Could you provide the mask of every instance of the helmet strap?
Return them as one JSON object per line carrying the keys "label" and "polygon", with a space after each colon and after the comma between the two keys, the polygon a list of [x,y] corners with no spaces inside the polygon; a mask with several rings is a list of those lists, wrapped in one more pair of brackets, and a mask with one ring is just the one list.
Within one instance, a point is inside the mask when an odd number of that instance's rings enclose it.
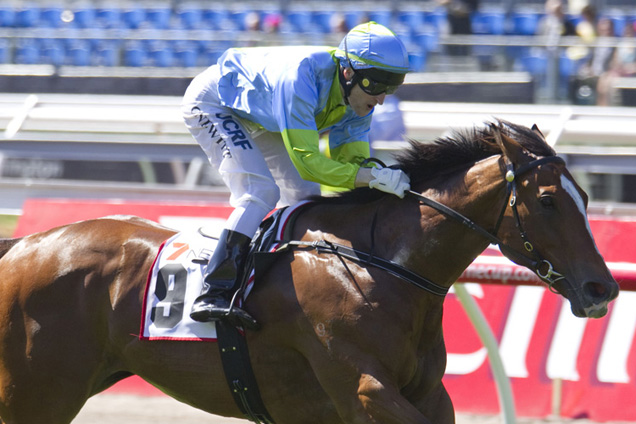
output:
{"label": "helmet strap", "polygon": [[[349,105],[349,97],[353,87],[354,87],[357,74],[355,71],[351,80],[347,80],[344,74],[345,72],[345,67],[341,65],[340,69],[339,74],[340,83],[343,88],[344,92],[344,100],[346,105]],[[352,65],[348,55],[348,49],[347,42],[348,32],[344,38],[344,49],[345,57],[347,62],[353,70],[353,65]]]}
{"label": "helmet strap", "polygon": [[345,72],[345,66],[340,66],[339,74],[339,78],[340,84],[344,91],[344,100],[346,105],[349,105],[349,97],[353,88],[358,82],[359,77],[358,73],[354,72],[352,78],[349,80],[347,80],[344,74]]}

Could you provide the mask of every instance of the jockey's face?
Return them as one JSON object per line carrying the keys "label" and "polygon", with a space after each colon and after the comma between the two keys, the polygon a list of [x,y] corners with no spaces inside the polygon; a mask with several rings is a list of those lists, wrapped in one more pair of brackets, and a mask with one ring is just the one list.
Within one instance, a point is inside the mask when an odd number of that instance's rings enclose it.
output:
{"label": "jockey's face", "polygon": [[[358,116],[365,116],[369,114],[377,104],[383,104],[386,96],[386,92],[375,96],[366,93],[357,83],[352,89],[348,100],[350,106]],[[350,80],[355,75],[349,67],[344,70],[345,79]]]}

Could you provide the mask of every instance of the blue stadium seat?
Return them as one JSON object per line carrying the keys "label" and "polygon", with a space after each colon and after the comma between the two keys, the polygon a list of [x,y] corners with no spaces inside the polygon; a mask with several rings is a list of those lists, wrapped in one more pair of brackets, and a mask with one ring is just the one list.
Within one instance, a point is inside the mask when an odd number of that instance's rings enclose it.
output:
{"label": "blue stadium seat", "polygon": [[229,18],[229,12],[224,9],[203,9],[203,20],[202,25],[204,29],[216,30],[220,30],[224,29],[224,26]]}
{"label": "blue stadium seat", "polygon": [[146,66],[148,61],[148,55],[146,50],[145,50],[140,42],[129,42],[124,46],[123,57],[123,62],[124,66],[139,67]]}
{"label": "blue stadium seat", "polygon": [[557,94],[560,99],[567,99],[570,94],[570,87],[573,80],[578,74],[578,72],[582,66],[590,60],[590,56],[583,57],[579,59],[573,59],[565,52],[559,56],[559,75],[558,77],[559,81],[557,89],[558,90]]}
{"label": "blue stadium seat", "polygon": [[399,11],[397,14],[397,18],[398,22],[404,25],[412,31],[418,32],[423,30],[424,24],[424,12],[417,10],[410,11]]}
{"label": "blue stadium seat", "polygon": [[287,13],[286,20],[289,25],[290,32],[302,33],[308,31],[311,25],[312,19],[312,15],[311,11],[307,10],[300,11],[296,10],[294,11],[290,11]]}
{"label": "blue stadium seat", "polygon": [[97,12],[94,8],[88,7],[84,7],[73,10],[74,16],[73,22],[76,28],[93,28],[99,26],[97,20]]}
{"label": "blue stadium seat", "polygon": [[381,9],[375,9],[368,12],[367,14],[370,21],[374,21],[382,25],[389,27],[391,26],[392,11],[388,9],[383,10]]}
{"label": "blue stadium seat", "polygon": [[536,54],[522,57],[520,60],[521,67],[526,71],[534,75],[538,75],[545,74],[547,71],[548,60],[546,56]]}
{"label": "blue stadium seat", "polygon": [[424,24],[438,32],[443,31],[448,24],[448,18],[445,9],[440,8],[435,10],[424,14]]}
{"label": "blue stadium seat", "polygon": [[623,34],[625,26],[629,23],[627,16],[623,15],[602,15],[601,17],[610,19],[613,23],[614,27],[614,35],[620,38]]}
{"label": "blue stadium seat", "polygon": [[123,11],[118,8],[101,8],[96,10],[96,19],[95,23],[97,27],[108,29],[122,28],[124,26],[122,16]]}
{"label": "blue stadium seat", "polygon": [[168,29],[171,23],[172,11],[169,7],[158,7],[156,8],[151,8],[146,10],[146,19],[149,23],[152,28],[159,29]]}
{"label": "blue stadium seat", "polygon": [[90,43],[86,40],[73,40],[68,44],[66,53],[67,59],[67,64],[74,66],[87,66],[91,65],[91,48]]}
{"label": "blue stadium seat", "polygon": [[152,66],[161,67],[171,67],[175,65],[175,56],[173,51],[171,47],[166,43],[160,43],[155,45],[154,49],[149,52],[150,61]]}
{"label": "blue stadium seat", "polygon": [[[472,32],[477,35],[503,35],[506,31],[506,16],[504,12],[496,11],[476,11],[471,16],[471,22]],[[472,55],[476,57],[483,68],[491,68],[495,59],[501,50],[499,46],[485,45],[474,45],[471,49]]]}
{"label": "blue stadium seat", "polygon": [[480,12],[478,11],[473,13],[471,17],[472,31],[475,35],[476,34],[501,35],[505,33],[506,16],[504,12]]}
{"label": "blue stadium seat", "polygon": [[15,26],[24,28],[31,27],[35,27],[39,23],[40,15],[40,9],[36,7],[27,7],[17,10],[15,18]]}
{"label": "blue stadium seat", "polygon": [[413,43],[426,52],[437,52],[440,50],[439,41],[439,33],[435,31],[424,31],[414,33],[412,37]]}
{"label": "blue stadium seat", "polygon": [[40,63],[53,65],[57,66],[61,66],[65,64],[66,54],[65,48],[62,40],[56,39],[43,39],[40,43]]}
{"label": "blue stadium seat", "polygon": [[517,59],[514,65],[515,70],[528,72],[539,86],[543,86],[546,81],[548,65],[548,59],[546,56],[538,54],[530,54]]}
{"label": "blue stadium seat", "polygon": [[571,76],[575,76],[577,74],[580,67],[589,60],[589,57],[584,57],[580,59],[574,59],[570,58],[567,53],[560,54],[559,61],[559,74],[562,76],[567,78]]}
{"label": "blue stadium seat", "polygon": [[201,28],[203,21],[203,13],[202,9],[198,8],[184,8],[177,12],[179,27],[180,28],[191,30]]}
{"label": "blue stadium seat", "polygon": [[332,19],[335,13],[334,11],[313,11],[311,15],[311,23],[310,27],[307,27],[305,31],[308,32],[314,31],[318,31],[326,34],[331,33],[332,29]]}
{"label": "blue stadium seat", "polygon": [[204,62],[204,66],[210,66],[217,63],[217,61],[225,51],[217,47],[210,46],[202,52],[201,56]]}
{"label": "blue stadium seat", "polygon": [[514,12],[511,18],[512,34],[517,35],[535,35],[537,32],[538,26],[542,15],[537,13],[525,12]]}
{"label": "blue stadium seat", "polygon": [[138,29],[146,19],[145,14],[145,10],[141,8],[131,7],[123,11],[121,17],[123,23],[126,28],[134,29]]}
{"label": "blue stadium seat", "polygon": [[10,7],[0,7],[0,27],[11,27],[15,25],[16,17],[16,12],[14,8]]}
{"label": "blue stadium seat", "polygon": [[360,11],[345,11],[343,13],[347,27],[350,29],[361,23],[362,18],[363,20],[364,13]]}
{"label": "blue stadium seat", "polygon": [[39,63],[40,59],[40,54],[39,49],[35,40],[31,39],[24,39],[18,41],[15,51],[15,60],[14,58],[16,64],[35,64]]}
{"label": "blue stadium seat", "polygon": [[58,7],[49,7],[41,9],[39,17],[39,21],[38,26],[43,27],[53,28],[57,28],[61,27],[64,23],[62,20],[62,15],[63,9]]}
{"label": "blue stadium seat", "polygon": [[427,55],[426,51],[422,51],[417,53],[409,53],[409,61],[410,67],[413,72],[421,72],[425,70],[426,61]]}
{"label": "blue stadium seat", "polygon": [[176,66],[185,67],[194,67],[198,65],[198,47],[196,42],[190,41],[180,41],[173,43],[172,48],[174,52],[175,64]]}
{"label": "blue stadium seat", "polygon": [[110,40],[96,40],[91,43],[91,64],[95,66],[116,66],[120,65],[120,46],[118,41]]}
{"label": "blue stadium seat", "polygon": [[228,14],[229,19],[229,23],[234,26],[235,29],[239,31],[245,31],[247,26],[246,23],[246,19],[249,12],[245,11],[233,11]]}

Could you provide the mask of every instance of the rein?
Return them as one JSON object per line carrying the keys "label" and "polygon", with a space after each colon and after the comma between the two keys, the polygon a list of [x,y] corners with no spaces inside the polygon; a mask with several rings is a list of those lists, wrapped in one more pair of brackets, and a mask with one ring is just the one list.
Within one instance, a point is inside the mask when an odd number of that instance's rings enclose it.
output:
{"label": "rein", "polygon": [[[488,239],[493,244],[497,245],[500,251],[515,262],[532,270],[540,279],[546,283],[551,291],[557,293],[553,286],[557,281],[564,279],[563,275],[555,271],[553,265],[535,250],[524,229],[520,218],[517,206],[517,197],[516,178],[537,167],[547,163],[564,163],[563,158],[556,156],[548,156],[525,164],[515,171],[514,164],[508,162],[505,177],[507,184],[506,196],[510,200],[504,203],[496,224],[494,234],[486,230],[468,218],[445,205],[411,190],[407,192],[410,196],[415,197],[419,202],[433,208],[459,222]],[[530,257],[504,244],[502,240],[496,236],[508,205],[512,208],[516,226],[518,229],[526,251],[533,255]]]}
{"label": "rein", "polygon": [[[562,274],[555,271],[553,265],[536,251],[523,228],[517,207],[516,177],[546,163],[565,163],[561,157],[555,156],[550,156],[535,160],[520,167],[515,172],[514,164],[508,162],[505,177],[507,183],[506,196],[510,200],[504,203],[496,224],[494,234],[488,231],[463,215],[445,205],[411,190],[405,192],[410,196],[414,197],[420,202],[456,220],[489,240],[493,244],[497,245],[501,251],[515,262],[532,270],[540,279],[546,283],[551,291],[557,293],[553,286],[558,281],[564,278]],[[314,249],[320,253],[327,253],[346,258],[356,262],[374,266],[402,279],[432,294],[442,297],[446,295],[449,289],[411,271],[397,263],[350,247],[324,240],[309,242],[290,240],[279,246],[275,251],[279,252],[294,247]],[[532,254],[532,258],[504,244],[502,240],[496,236],[508,205],[512,208],[518,230],[523,241],[526,251]],[[377,216],[374,216],[373,227],[375,226]]]}
{"label": "rein", "polygon": [[287,242],[279,247],[276,251],[280,251],[292,247],[297,247],[314,249],[320,253],[328,253],[349,259],[356,262],[374,266],[402,279],[432,294],[442,297],[446,295],[449,289],[445,287],[438,285],[428,279],[417,274],[396,263],[353,248],[336,243],[329,242],[325,240],[310,242],[296,241],[292,240]]}

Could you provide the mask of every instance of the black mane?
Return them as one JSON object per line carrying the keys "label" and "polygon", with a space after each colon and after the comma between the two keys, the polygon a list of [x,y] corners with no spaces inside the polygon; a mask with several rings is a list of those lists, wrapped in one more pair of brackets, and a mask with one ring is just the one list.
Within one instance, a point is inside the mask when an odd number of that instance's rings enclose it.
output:
{"label": "black mane", "polygon": [[[487,123],[482,127],[453,132],[450,136],[438,138],[431,142],[409,141],[410,146],[395,157],[397,163],[393,167],[397,167],[408,173],[412,184],[442,176],[450,171],[462,167],[467,167],[485,158],[502,153],[495,139],[495,131],[499,130],[502,135],[514,139],[526,150],[530,153],[537,156],[555,156],[555,152],[544,140],[541,135],[529,128],[498,119],[497,123]],[[372,201],[384,195],[381,191],[365,188],[361,188],[344,192],[334,196],[324,197],[318,196],[312,199],[318,202],[351,203],[356,202],[363,203]]]}

